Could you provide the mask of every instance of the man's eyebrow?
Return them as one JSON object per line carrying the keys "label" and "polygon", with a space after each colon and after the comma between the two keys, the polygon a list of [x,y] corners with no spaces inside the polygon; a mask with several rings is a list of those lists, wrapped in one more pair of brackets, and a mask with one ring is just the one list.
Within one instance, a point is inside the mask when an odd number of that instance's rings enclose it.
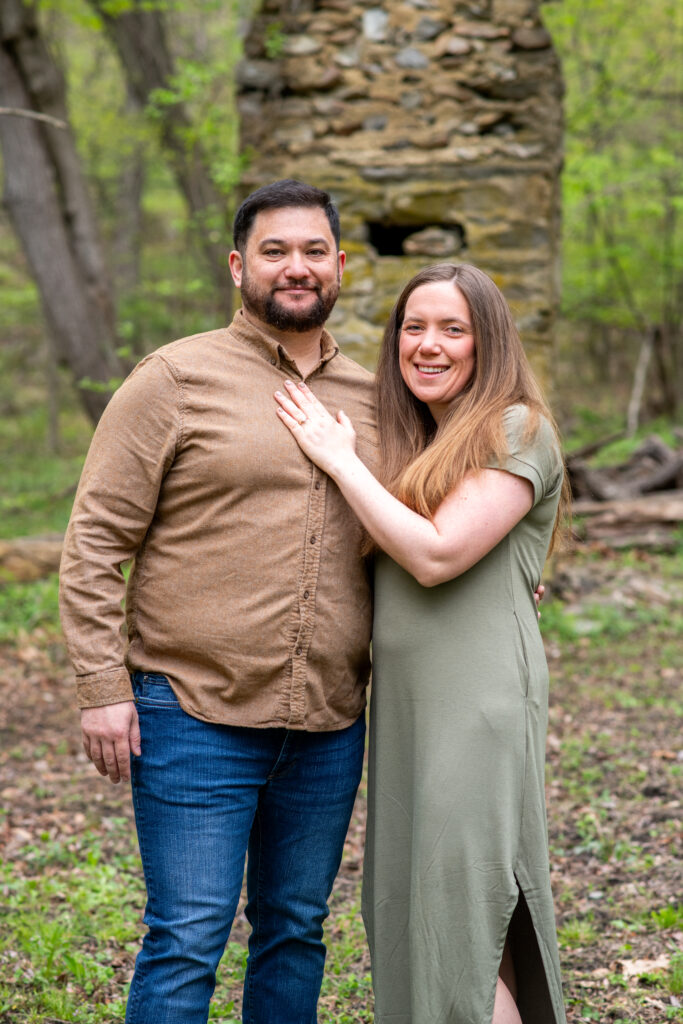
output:
{"label": "man's eyebrow", "polygon": [[[284,247],[291,243],[291,240],[287,241],[288,240],[272,237],[261,240],[260,245],[260,249],[268,245],[277,245]],[[307,245],[323,245],[329,248],[330,246],[329,240],[323,237],[307,239],[304,244]]]}

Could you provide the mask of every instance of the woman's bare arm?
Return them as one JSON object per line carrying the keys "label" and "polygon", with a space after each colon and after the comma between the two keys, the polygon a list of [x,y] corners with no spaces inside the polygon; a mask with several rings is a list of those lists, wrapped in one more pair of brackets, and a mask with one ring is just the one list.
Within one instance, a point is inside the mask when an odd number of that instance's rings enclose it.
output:
{"label": "woman's bare arm", "polygon": [[441,503],[431,521],[405,506],[382,487],[355,453],[355,431],[343,411],[334,419],[306,386],[287,383],[287,395],[276,393],[279,415],[307,456],[333,479],[360,520],[379,546],[424,586],[432,586],[460,575],[482,558],[523,518],[533,504],[533,488],[527,480],[499,470],[487,469],[468,477]]}

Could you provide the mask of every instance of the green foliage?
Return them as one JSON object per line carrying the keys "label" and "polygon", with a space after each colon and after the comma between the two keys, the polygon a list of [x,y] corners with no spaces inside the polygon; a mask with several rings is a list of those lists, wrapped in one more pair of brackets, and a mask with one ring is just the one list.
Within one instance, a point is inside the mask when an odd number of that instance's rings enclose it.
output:
{"label": "green foliage", "polygon": [[[127,821],[112,822],[120,846],[113,864],[103,854],[101,837],[91,832],[74,839],[50,840],[46,835],[42,844],[24,848],[18,864],[5,863],[0,870],[3,898],[4,923],[0,944],[0,1007],[14,1013],[13,1020],[43,1020],[43,1013],[83,1024],[123,1020],[123,999],[109,1000],[104,996],[115,974],[111,954],[131,953],[137,944],[142,888],[141,871],[129,836],[126,841]],[[94,935],[106,935],[106,945],[93,942]]]}
{"label": "green foliage", "polygon": [[595,944],[598,939],[598,932],[591,914],[584,917],[574,917],[565,922],[558,930],[558,940],[561,948],[577,949]]}
{"label": "green foliage", "polygon": [[[137,166],[142,184],[142,210],[138,281],[116,288],[121,337],[129,342],[136,358],[172,339],[214,326],[225,316],[206,271],[197,235],[208,232],[213,241],[229,243],[227,236],[232,192],[244,165],[238,153],[238,125],[234,100],[234,68],[242,49],[238,21],[250,12],[248,0],[201,0],[192,6],[177,0],[152,0],[141,7],[163,11],[177,70],[166,89],[158,90],[147,110],[140,110],[130,98],[119,59],[103,29],[101,19],[86,0],[40,0],[41,23],[66,76],[69,116],[90,184],[100,229],[117,273],[123,201],[131,194],[127,174]],[[158,115],[162,106],[182,103],[188,116],[180,135],[189,150],[200,149],[214,183],[226,198],[220,209],[208,211],[201,224],[193,224],[161,144]],[[9,225],[0,221],[0,328],[10,332],[25,332],[28,323],[37,331],[44,330],[37,293]],[[105,10],[115,15],[140,6],[128,0],[109,0]],[[188,282],[203,281],[201,289],[188,287]]]}
{"label": "green foliage", "polygon": [[30,632],[40,627],[52,634],[59,633],[58,590],[58,575],[54,574],[46,579],[24,583],[0,581],[0,644],[16,639],[26,632]]}
{"label": "green foliage", "polygon": [[269,59],[277,59],[282,53],[285,40],[282,23],[278,21],[270,21],[266,27],[264,41],[264,49]]}
{"label": "green foliage", "polygon": [[[125,975],[130,971],[143,929],[140,919],[145,897],[141,868],[130,821],[120,818],[107,821],[106,835],[90,830],[77,836],[52,839],[46,833],[38,844],[23,847],[17,862],[0,865],[0,889],[3,906],[3,929],[0,938],[0,1015],[11,1012],[13,1021],[32,1024],[49,1016],[81,1024],[114,1024],[125,1019]],[[365,940],[357,901],[334,919],[334,931],[328,938],[328,966],[321,999],[320,1020],[326,1024],[372,1021],[371,1010],[347,1013],[350,1001],[370,997],[370,979],[366,970],[357,976],[354,969],[365,952]],[[219,968],[218,983],[209,1014],[210,1021],[239,1024],[233,992],[241,988],[247,953],[245,946],[232,940],[227,946]]]}
{"label": "green foliage", "polygon": [[668,905],[650,913],[650,918],[657,929],[664,930],[675,928],[683,930],[683,903],[676,905]]}
{"label": "green foliage", "polygon": [[544,16],[562,58],[567,85],[567,132],[564,180],[564,218],[565,313],[574,319],[601,321],[640,328],[648,323],[670,323],[683,263],[683,167],[679,159],[681,123],[672,113],[681,102],[679,66],[680,12],[677,4],[660,0],[613,0],[608,5],[594,0],[567,0],[544,7]]}
{"label": "green foliage", "polygon": [[49,451],[49,432],[47,412],[41,388],[40,367],[25,368],[23,375],[17,374],[16,365],[21,357],[17,349],[0,352],[0,454],[3,470],[0,486],[0,538],[5,538],[63,531],[68,520],[75,491],[92,428],[65,385],[64,390],[65,399],[59,421],[59,453]]}
{"label": "green foliage", "polygon": [[623,463],[628,459],[645,439],[654,434],[671,447],[676,449],[680,443],[675,432],[675,424],[669,419],[662,417],[640,426],[632,436],[624,436],[623,427],[623,418],[616,414],[610,417],[605,417],[593,409],[577,404],[572,411],[572,422],[571,429],[564,438],[565,449],[569,455],[576,449],[597,440],[601,441],[613,435],[615,440],[603,446],[590,460],[590,466],[600,467]]}
{"label": "green foliage", "polygon": [[673,954],[671,958],[667,982],[668,989],[672,995],[679,996],[683,995],[683,952],[678,952]]}

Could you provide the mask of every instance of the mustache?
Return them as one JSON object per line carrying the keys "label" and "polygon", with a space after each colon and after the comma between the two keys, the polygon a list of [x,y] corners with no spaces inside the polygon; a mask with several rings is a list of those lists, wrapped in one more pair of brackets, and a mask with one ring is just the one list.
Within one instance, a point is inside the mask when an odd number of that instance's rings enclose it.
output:
{"label": "mustache", "polygon": [[320,289],[319,285],[313,284],[305,279],[298,280],[297,278],[284,285],[276,286],[271,290],[274,292],[282,290],[287,290],[291,288],[301,288],[319,293]]}

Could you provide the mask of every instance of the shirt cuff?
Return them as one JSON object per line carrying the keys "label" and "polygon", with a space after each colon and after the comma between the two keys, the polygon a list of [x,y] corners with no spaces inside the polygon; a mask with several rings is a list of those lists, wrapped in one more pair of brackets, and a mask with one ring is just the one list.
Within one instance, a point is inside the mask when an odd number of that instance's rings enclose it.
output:
{"label": "shirt cuff", "polygon": [[77,689],[77,703],[80,708],[98,707],[133,700],[133,693],[129,674],[125,667],[76,677]]}

